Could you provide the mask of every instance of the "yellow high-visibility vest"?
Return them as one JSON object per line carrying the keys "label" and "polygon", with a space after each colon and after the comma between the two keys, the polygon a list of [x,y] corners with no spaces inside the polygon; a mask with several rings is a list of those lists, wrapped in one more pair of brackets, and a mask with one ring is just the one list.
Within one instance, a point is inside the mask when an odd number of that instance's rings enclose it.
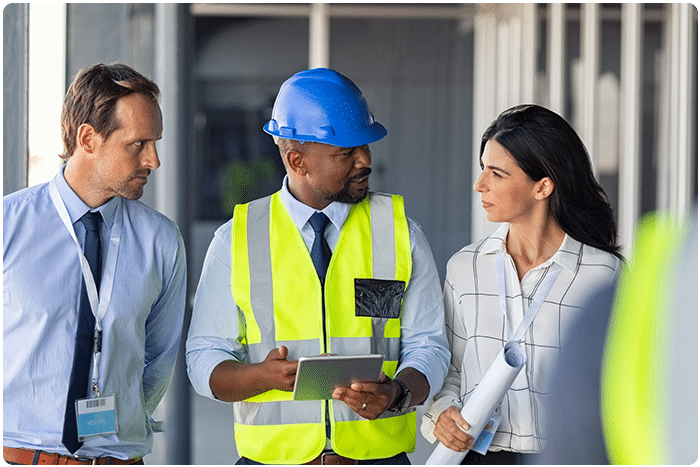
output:
{"label": "yellow high-visibility vest", "polygon": [[636,232],[634,249],[629,268],[623,271],[618,288],[606,338],[601,376],[601,417],[607,453],[611,464],[637,465],[673,463],[670,439],[671,428],[667,417],[672,402],[669,398],[671,384],[677,384],[670,378],[668,346],[673,345],[673,337],[670,333],[677,311],[671,308],[676,292],[674,288],[674,276],[680,252],[688,232],[687,224],[667,216],[650,214],[641,219]]}
{"label": "yellow high-visibility vest", "polygon": [[[284,345],[289,349],[289,360],[325,353],[348,355],[380,353],[385,357],[383,371],[392,378],[398,366],[401,331],[400,315],[402,293],[391,298],[380,292],[370,302],[373,316],[366,316],[366,306],[356,306],[364,299],[355,293],[358,282],[381,288],[401,282],[401,291],[405,291],[411,276],[411,247],[403,200],[400,196],[373,193],[351,208],[331,258],[323,289],[301,235],[285,208],[279,192],[272,195],[235,208],[232,229],[232,294],[245,319],[241,326],[245,331],[243,342],[247,350],[247,363],[262,362],[271,349]],[[365,420],[339,401],[293,401],[291,392],[273,390],[234,404],[236,444],[240,455],[262,463],[277,464],[298,464],[307,462],[318,456],[326,445],[326,416],[330,417],[331,439],[334,452],[358,460],[386,458],[415,449],[416,418],[414,409],[398,414],[386,413],[376,420]]]}

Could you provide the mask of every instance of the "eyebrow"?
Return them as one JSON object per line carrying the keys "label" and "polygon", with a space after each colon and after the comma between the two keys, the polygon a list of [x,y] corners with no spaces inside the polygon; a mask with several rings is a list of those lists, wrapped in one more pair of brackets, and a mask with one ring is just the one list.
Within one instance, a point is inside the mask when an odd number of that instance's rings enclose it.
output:
{"label": "eyebrow", "polygon": [[484,168],[488,168],[492,170],[499,171],[507,175],[511,175],[509,172],[498,166],[492,165],[483,165]]}
{"label": "eyebrow", "polygon": [[154,137],[151,135],[147,135],[142,132],[138,131],[130,135],[127,139],[133,142],[140,141],[159,141],[164,137],[162,132],[158,134]]}

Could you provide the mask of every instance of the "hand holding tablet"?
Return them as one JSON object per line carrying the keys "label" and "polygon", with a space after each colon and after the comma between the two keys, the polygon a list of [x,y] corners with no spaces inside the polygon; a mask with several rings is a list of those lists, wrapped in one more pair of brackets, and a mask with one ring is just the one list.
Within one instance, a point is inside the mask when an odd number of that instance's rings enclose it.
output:
{"label": "hand holding tablet", "polygon": [[300,357],[293,394],[293,400],[317,400],[332,399],[333,389],[338,386],[349,386],[354,382],[379,382],[381,374],[383,361],[383,355],[359,355],[353,356],[322,355],[310,357]]}

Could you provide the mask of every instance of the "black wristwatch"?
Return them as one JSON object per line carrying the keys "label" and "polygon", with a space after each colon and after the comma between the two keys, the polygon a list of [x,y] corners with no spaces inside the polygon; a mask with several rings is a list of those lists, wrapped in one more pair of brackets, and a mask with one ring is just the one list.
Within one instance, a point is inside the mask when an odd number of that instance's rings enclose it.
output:
{"label": "black wristwatch", "polygon": [[386,410],[397,413],[402,411],[406,409],[410,406],[411,398],[411,393],[409,388],[401,381],[396,379],[392,381],[395,381],[401,388],[401,393],[392,405]]}

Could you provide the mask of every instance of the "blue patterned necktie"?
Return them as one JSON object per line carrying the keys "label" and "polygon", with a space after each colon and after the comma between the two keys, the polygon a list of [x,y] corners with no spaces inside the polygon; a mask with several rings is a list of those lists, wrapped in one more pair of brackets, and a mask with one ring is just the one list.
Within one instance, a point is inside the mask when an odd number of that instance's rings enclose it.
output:
{"label": "blue patterned necktie", "polygon": [[317,212],[310,217],[309,222],[313,229],[315,234],[315,236],[310,255],[319,277],[323,281],[325,278],[331,256],[331,251],[324,237],[325,229],[330,219],[322,212]]}
{"label": "blue patterned necktie", "polygon": [[[77,424],[75,406],[75,400],[87,398],[89,385],[89,372],[93,347],[95,320],[89,301],[85,282],[82,281],[79,309],[78,324],[73,362],[68,391],[64,421],[62,442],[71,453],[75,453],[82,445],[77,436]],[[97,213],[88,212],[80,220],[86,228],[86,235],[84,245],[84,253],[92,271],[96,287],[99,291],[101,275],[101,250],[99,230],[101,215]]]}

